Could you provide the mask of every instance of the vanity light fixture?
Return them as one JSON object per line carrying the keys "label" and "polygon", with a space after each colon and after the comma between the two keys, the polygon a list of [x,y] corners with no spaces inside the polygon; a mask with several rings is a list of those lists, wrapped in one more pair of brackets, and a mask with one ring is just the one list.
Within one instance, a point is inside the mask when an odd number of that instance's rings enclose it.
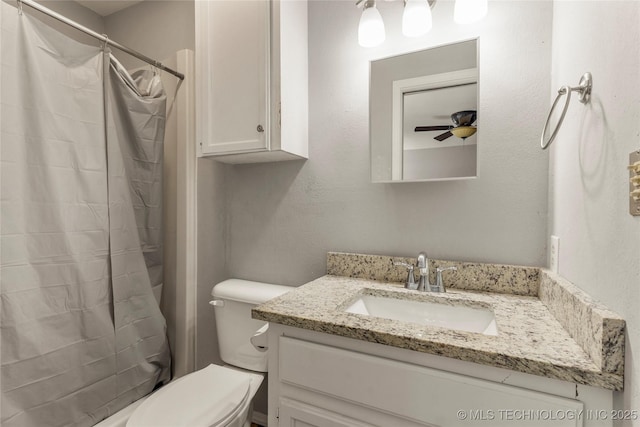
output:
{"label": "vanity light fixture", "polygon": [[357,4],[364,1],[364,9],[359,23],[358,34],[358,38],[359,44],[363,47],[374,47],[380,44],[384,41],[386,36],[385,33],[384,23],[380,14],[375,5],[375,0],[360,0]]}
{"label": "vanity light fixture", "polygon": [[470,24],[481,20],[486,16],[488,9],[488,0],[456,0],[454,7],[454,21],[459,24]]}
{"label": "vanity light fixture", "polygon": [[418,37],[427,33],[432,27],[432,18],[431,7],[427,0],[406,0],[403,13],[402,24],[402,28],[403,34],[407,37]]}
{"label": "vanity light fixture", "polygon": [[[402,21],[402,32],[407,37],[418,37],[427,33],[432,28],[432,16],[431,9],[435,4],[437,0],[403,0],[404,6]],[[380,45],[385,39],[385,30],[383,21],[379,11],[377,10],[375,0],[357,0],[356,7],[364,3],[364,9],[359,23],[358,34],[359,44],[363,47],[374,47]],[[477,22],[486,16],[488,9],[488,0],[455,0],[454,13],[455,23],[466,24]]]}

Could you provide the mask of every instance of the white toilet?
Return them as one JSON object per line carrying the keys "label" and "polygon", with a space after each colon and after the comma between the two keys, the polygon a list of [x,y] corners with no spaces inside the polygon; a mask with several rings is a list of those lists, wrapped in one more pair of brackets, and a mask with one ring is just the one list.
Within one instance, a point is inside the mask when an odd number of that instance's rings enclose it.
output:
{"label": "white toilet", "polygon": [[[214,306],[220,353],[222,360],[230,366],[211,365],[173,381],[152,394],[137,407],[126,423],[126,427],[204,427],[217,426],[240,427],[249,426],[252,409],[252,400],[263,379],[261,372],[267,372],[266,334],[267,324],[251,318],[251,308],[289,291],[291,287],[234,279],[230,279],[215,285],[212,291],[213,300],[209,303]],[[262,335],[254,336],[257,332]]]}

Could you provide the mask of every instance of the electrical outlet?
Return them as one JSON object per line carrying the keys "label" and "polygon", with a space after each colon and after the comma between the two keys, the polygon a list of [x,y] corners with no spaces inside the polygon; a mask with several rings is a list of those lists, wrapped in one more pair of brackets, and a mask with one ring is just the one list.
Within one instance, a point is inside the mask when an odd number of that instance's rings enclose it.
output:
{"label": "electrical outlet", "polygon": [[550,238],[550,245],[549,266],[550,270],[555,273],[558,273],[559,265],[559,237],[552,235]]}

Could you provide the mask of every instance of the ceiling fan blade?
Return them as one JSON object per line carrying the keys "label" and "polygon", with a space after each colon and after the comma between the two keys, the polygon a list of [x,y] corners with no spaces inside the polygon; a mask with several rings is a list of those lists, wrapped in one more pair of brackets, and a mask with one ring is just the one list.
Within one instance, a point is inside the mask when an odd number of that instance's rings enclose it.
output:
{"label": "ceiling fan blade", "polygon": [[434,137],[434,139],[439,140],[437,141],[442,141],[454,135],[452,133],[451,131],[448,131],[446,132]]}
{"label": "ceiling fan blade", "polygon": [[419,126],[415,127],[415,132],[436,131],[449,130],[453,127],[451,126],[446,125],[442,125],[440,126]]}

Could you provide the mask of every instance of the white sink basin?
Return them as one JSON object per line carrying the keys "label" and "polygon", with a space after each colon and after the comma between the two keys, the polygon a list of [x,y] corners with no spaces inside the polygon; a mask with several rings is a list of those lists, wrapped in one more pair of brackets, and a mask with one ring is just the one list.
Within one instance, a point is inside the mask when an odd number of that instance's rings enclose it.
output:
{"label": "white sink basin", "polygon": [[439,303],[392,298],[388,297],[368,295],[362,295],[344,310],[345,312],[420,324],[462,331],[481,333],[487,335],[497,335],[497,330],[494,313],[490,309],[469,307],[458,305],[448,305]]}

